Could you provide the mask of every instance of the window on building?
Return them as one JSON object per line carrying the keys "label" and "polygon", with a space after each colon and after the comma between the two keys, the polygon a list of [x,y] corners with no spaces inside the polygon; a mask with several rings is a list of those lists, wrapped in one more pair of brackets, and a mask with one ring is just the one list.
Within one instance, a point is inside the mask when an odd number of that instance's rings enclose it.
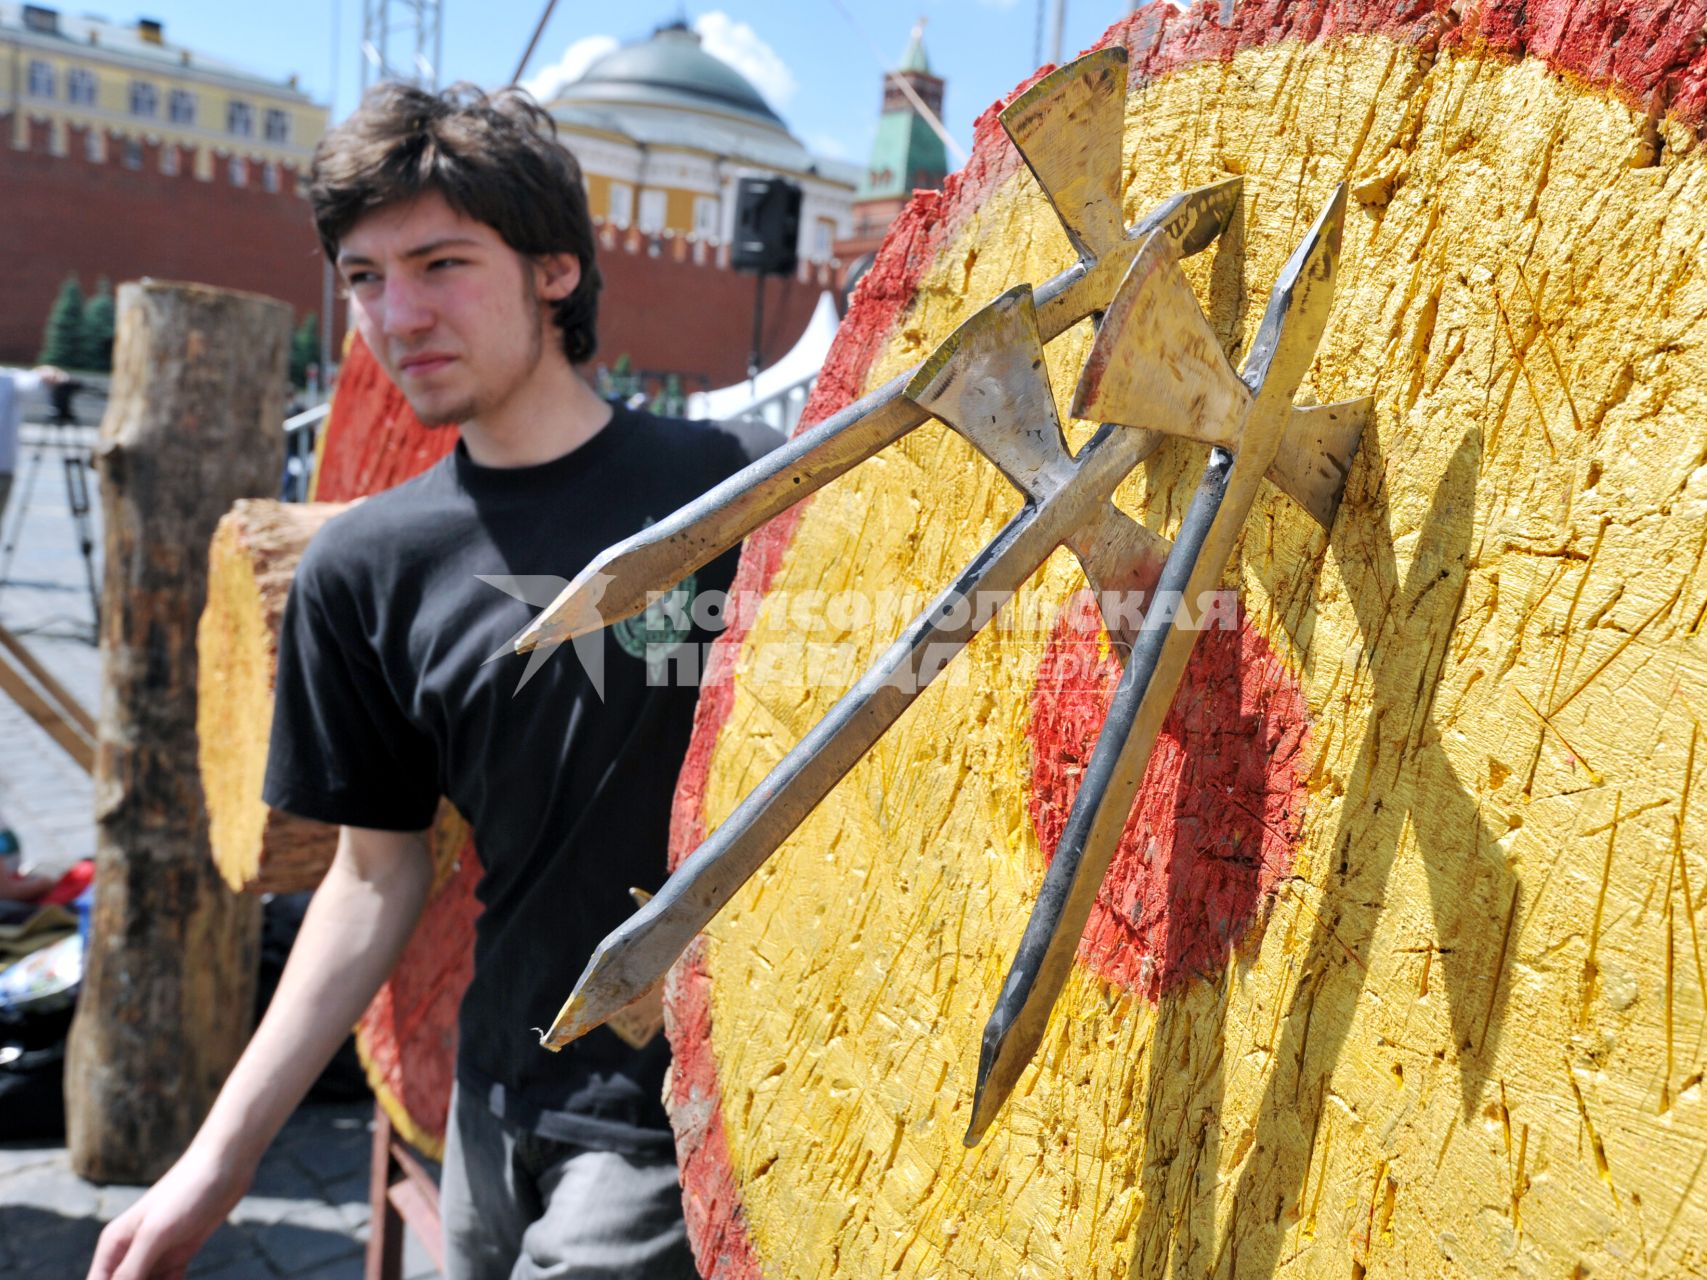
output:
{"label": "window on building", "polygon": [[244,158],[235,156],[230,159],[228,168],[230,184],[237,187],[244,187],[247,183],[247,163]]}
{"label": "window on building", "polygon": [[31,96],[50,98],[56,96],[55,75],[54,68],[48,62],[37,59],[30,62],[28,70],[28,90]]}
{"label": "window on building", "polygon": [[105,142],[103,136],[95,128],[90,128],[85,133],[85,154],[88,161],[92,163],[102,163],[105,159]]}
{"label": "window on building", "polygon": [[66,85],[68,102],[79,105],[92,105],[96,102],[98,85],[96,74],[91,70],[84,68],[73,68],[67,71]]}
{"label": "window on building", "polygon": [[253,109],[250,103],[238,100],[228,101],[226,127],[228,133],[240,136],[253,136]]}
{"label": "window on building", "polygon": [[694,222],[693,229],[695,236],[703,238],[715,238],[718,233],[718,223],[719,203],[716,197],[708,196],[695,197],[693,214]]}
{"label": "window on building", "polygon": [[835,238],[836,226],[834,220],[827,218],[820,218],[815,221],[812,249],[813,260],[826,261],[830,259],[832,246]]}
{"label": "window on building", "polygon": [[287,143],[290,139],[290,119],[288,113],[282,109],[270,108],[266,110],[264,122],[264,135],[267,141],[277,143]]}
{"label": "window on building", "polygon": [[126,140],[123,144],[121,161],[125,168],[133,170],[141,170],[143,163],[143,151],[141,143],[135,140]]}
{"label": "window on building", "polygon": [[180,161],[179,148],[170,144],[164,144],[160,151],[160,172],[167,176],[176,176],[180,171]]}
{"label": "window on building", "polygon": [[608,221],[618,228],[626,228],[631,224],[633,213],[633,190],[628,184],[613,182],[610,187]]}
{"label": "window on building", "polygon": [[129,110],[132,115],[143,117],[154,117],[158,111],[158,91],[156,86],[149,82],[137,80],[131,82],[129,94]]}
{"label": "window on building", "polygon": [[271,162],[266,162],[262,169],[262,184],[265,191],[269,193],[278,193],[280,186],[278,166]]}
{"label": "window on building", "polygon": [[640,192],[638,226],[643,234],[653,235],[662,234],[666,225],[667,197],[663,190],[647,189]]}
{"label": "window on building", "polygon": [[174,89],[169,92],[168,103],[168,117],[173,124],[192,125],[196,122],[197,100],[194,92],[183,89]]}

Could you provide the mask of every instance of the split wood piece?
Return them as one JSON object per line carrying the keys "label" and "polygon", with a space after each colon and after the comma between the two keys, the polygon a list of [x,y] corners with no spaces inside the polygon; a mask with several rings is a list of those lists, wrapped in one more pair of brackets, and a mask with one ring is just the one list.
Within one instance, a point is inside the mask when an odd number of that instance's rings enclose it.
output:
{"label": "split wood piece", "polygon": [[96,732],[93,718],[8,629],[0,628],[0,691],[5,693],[88,773],[93,773],[95,764]]}
{"label": "split wood piece", "polygon": [[206,598],[206,548],[219,519],[236,499],[273,492],[283,464],[282,415],[291,312],[272,299],[197,286],[146,281],[119,289],[113,387],[98,446],[106,567],[100,637],[104,682],[96,773],[97,865],[91,935],[65,1075],[70,1155],[76,1173],[95,1181],[149,1182],[159,1176],[187,1146],[248,1036],[254,1001],[261,904],[229,893],[210,861],[204,798],[196,764],[196,623]]}
{"label": "split wood piece", "polygon": [[348,508],[348,503],[284,503],[266,498],[239,500],[219,522],[208,553],[208,599],[197,630],[198,672],[197,723],[200,771],[207,804],[212,857],[226,884],[236,891],[289,892],[315,888],[333,857],[338,828],[274,810],[261,799],[271,728],[279,630],[294,571],[312,536],[333,516]]}

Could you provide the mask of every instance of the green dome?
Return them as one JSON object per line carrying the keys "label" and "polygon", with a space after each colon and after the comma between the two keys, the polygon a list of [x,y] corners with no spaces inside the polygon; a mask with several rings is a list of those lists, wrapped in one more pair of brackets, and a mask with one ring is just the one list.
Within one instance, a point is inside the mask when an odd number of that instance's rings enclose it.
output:
{"label": "green dome", "polygon": [[621,47],[592,64],[580,78],[560,89],[553,101],[686,107],[717,111],[787,131],[785,126],[750,82],[731,66],[704,52],[699,35],[679,21],[658,28],[649,39]]}

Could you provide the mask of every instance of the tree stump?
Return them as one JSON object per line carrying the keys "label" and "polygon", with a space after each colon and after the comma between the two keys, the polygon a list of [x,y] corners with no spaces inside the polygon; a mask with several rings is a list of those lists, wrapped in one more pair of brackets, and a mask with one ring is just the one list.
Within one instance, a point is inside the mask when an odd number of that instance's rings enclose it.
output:
{"label": "tree stump", "polygon": [[196,662],[194,631],[206,594],[206,550],[219,518],[236,499],[275,491],[283,460],[282,419],[290,310],[274,300],[191,285],[145,282],[120,288],[112,396],[98,446],[106,562],[101,634],[104,669],[96,771],[97,879],[89,952],[69,1049],[66,1095],[71,1158],[77,1173],[96,1181],[151,1182],[183,1151],[247,1039],[253,1006],[260,903],[230,894],[210,863],[205,804],[196,761]]}
{"label": "tree stump", "polygon": [[[1108,34],[1131,52],[1124,144],[1128,223],[1172,192],[1243,174],[1243,239],[1186,264],[1195,289],[1235,357],[1250,343],[1270,283],[1335,183],[1353,185],[1333,315],[1304,392],[1320,402],[1373,393],[1377,405],[1331,534],[1273,490],[1259,499],[1227,580],[1242,600],[1238,629],[1202,636],[1040,1053],[980,1147],[963,1149],[982,1034],[1117,675],[1072,557],[1060,552],[1009,608],[1041,631],[979,637],[825,801],[673,971],[666,1005],[676,1060],[669,1091],[695,1253],[705,1276],[1677,1276],[1707,1256],[1703,924],[1707,814],[1693,782],[1705,758],[1707,547],[1706,53],[1698,1],[1254,2],[1148,8]],[[980,306],[1021,280],[1040,284],[1073,261],[1070,245],[1030,175],[987,114],[966,170],[904,213],[859,289],[807,413],[814,421],[916,362]],[[735,591],[872,596],[947,583],[1018,506],[1012,488],[959,438],[930,423],[750,540]],[[846,688],[765,682],[803,641],[787,610],[748,610],[718,644],[674,818],[677,859],[718,825]],[[1165,536],[1176,530],[1204,461],[1202,447],[1173,440],[1130,477],[1118,505]],[[1047,362],[1064,416],[1091,338],[1085,324],[1049,344]],[[895,637],[900,619],[834,633],[858,672]],[[1067,421],[1076,449],[1094,424]]]}
{"label": "tree stump", "polygon": [[197,628],[199,675],[197,723],[200,773],[207,800],[212,857],[227,885],[235,891],[290,892],[311,889],[318,884],[336,851],[337,827],[285,814],[266,805],[261,798],[272,718],[278,635],[293,573],[310,539],[330,517],[348,508],[345,503],[286,503],[265,499],[241,499],[219,522],[209,552],[208,602]]}

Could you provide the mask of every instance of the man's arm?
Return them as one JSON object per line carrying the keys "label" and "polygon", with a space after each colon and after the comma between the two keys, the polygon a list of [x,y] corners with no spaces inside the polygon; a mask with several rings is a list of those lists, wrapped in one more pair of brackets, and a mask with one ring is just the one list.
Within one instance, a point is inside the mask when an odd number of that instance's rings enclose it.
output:
{"label": "man's arm", "polygon": [[342,827],[334,861],[311,903],[269,1009],[188,1150],[145,1196],[103,1230],[89,1280],[144,1280],[156,1276],[177,1276],[247,1190],[262,1155],[393,968],[425,905],[434,872],[426,834]]}

